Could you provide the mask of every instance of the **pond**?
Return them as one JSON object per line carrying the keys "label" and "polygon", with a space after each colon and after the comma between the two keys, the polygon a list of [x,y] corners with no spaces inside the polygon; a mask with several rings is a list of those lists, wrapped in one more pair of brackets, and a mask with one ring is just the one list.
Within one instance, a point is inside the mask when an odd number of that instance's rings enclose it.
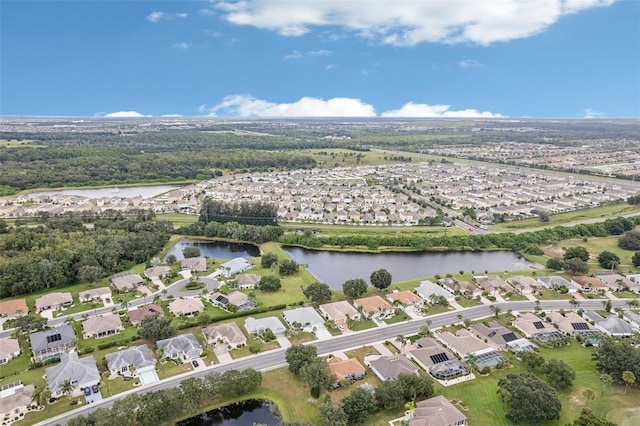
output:
{"label": "pond", "polygon": [[277,407],[271,402],[262,400],[251,399],[216,409],[182,421],[177,423],[178,426],[244,426],[257,424],[273,426],[279,425],[281,421],[277,411]]}
{"label": "pond", "polygon": [[238,243],[233,243],[221,241],[198,241],[185,239],[180,241],[169,250],[165,257],[172,254],[179,260],[184,259],[183,250],[185,247],[194,246],[200,249],[201,255],[214,259],[230,259],[239,257],[248,258],[256,257],[260,256],[260,251],[258,247],[252,244]]}
{"label": "pond", "polygon": [[448,273],[457,274],[461,271],[469,272],[473,271],[477,274],[484,274],[485,270],[491,272],[501,272],[507,270],[524,270],[541,269],[541,265],[528,261],[512,252],[504,251],[471,251],[449,252],[408,252],[366,253],[319,251],[308,250],[296,247],[287,247],[285,251],[297,262],[307,266],[307,270],[320,281],[329,285],[332,289],[341,290],[344,282],[349,279],[358,278],[365,279],[369,284],[369,277],[373,271],[383,268],[388,270],[391,274],[394,282],[432,276],[437,274],[444,275]]}
{"label": "pond", "polygon": [[57,194],[83,196],[89,198],[115,197],[132,198],[140,196],[145,199],[152,198],[156,196],[180,188],[176,185],[154,185],[150,186],[114,187],[92,188],[81,189],[81,188],[74,189],[56,190],[36,192],[31,193],[28,195],[32,197],[41,196],[47,196]]}

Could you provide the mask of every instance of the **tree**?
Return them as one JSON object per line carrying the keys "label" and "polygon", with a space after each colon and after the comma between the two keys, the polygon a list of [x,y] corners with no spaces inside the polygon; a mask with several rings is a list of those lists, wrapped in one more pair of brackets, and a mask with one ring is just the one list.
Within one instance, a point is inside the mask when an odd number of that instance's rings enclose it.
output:
{"label": "tree", "polygon": [[494,315],[496,319],[498,318],[501,311],[501,308],[495,305],[490,305],[489,308],[494,314]]}
{"label": "tree", "polygon": [[351,279],[346,281],[343,285],[343,293],[348,297],[353,299],[361,297],[367,290],[368,285],[364,279]]}
{"label": "tree", "polygon": [[275,275],[269,275],[267,276],[263,276],[260,280],[258,284],[258,288],[263,291],[268,292],[273,292],[278,291],[281,287],[281,281],[279,277]]}
{"label": "tree", "polygon": [[289,365],[288,370],[298,377],[300,371],[304,365],[317,359],[317,347],[310,345],[304,345],[299,344],[291,346],[287,349],[285,359]]}
{"label": "tree", "polygon": [[636,252],[635,252],[631,259],[634,267],[638,268],[639,266],[640,268],[640,251]]}
{"label": "tree", "polygon": [[547,260],[546,264],[546,268],[550,270],[557,271],[562,270],[564,267],[564,262],[562,259],[556,258],[551,258]]}
{"label": "tree", "polygon": [[172,265],[176,263],[177,261],[177,259],[175,255],[171,254],[167,256],[165,260],[168,265]]}
{"label": "tree", "polygon": [[342,408],[346,415],[348,420],[348,424],[353,425],[364,423],[369,416],[376,410],[375,399],[371,391],[361,386],[354,390],[346,397],[342,401]]}
{"label": "tree", "polygon": [[636,378],[635,374],[631,371],[623,371],[622,376],[622,380],[625,384],[625,389],[624,394],[628,393],[627,392],[628,387],[630,384],[632,385],[636,382]]}
{"label": "tree", "polygon": [[307,299],[310,299],[313,303],[322,304],[330,301],[332,296],[330,287],[326,284],[317,282],[315,282],[306,287],[303,291],[303,293]]}
{"label": "tree", "polygon": [[22,333],[28,333],[34,331],[43,331],[47,325],[48,320],[46,318],[38,317],[34,315],[24,315],[20,316],[13,320],[13,326],[18,329]]}
{"label": "tree", "polygon": [[142,338],[152,341],[156,341],[165,339],[175,335],[176,333],[176,329],[170,325],[172,320],[170,317],[161,317],[155,314],[154,315],[150,315],[144,318],[138,330],[138,335]]}
{"label": "tree", "polygon": [[375,388],[375,399],[378,405],[382,406],[383,409],[388,410],[398,409],[404,405],[405,401],[401,385],[398,381],[389,380],[387,381],[383,381],[379,386]]}
{"label": "tree", "polygon": [[588,388],[582,392],[582,393],[585,398],[587,407],[590,400],[595,399],[596,395],[596,394],[592,389]]}
{"label": "tree", "polygon": [[600,266],[606,269],[615,269],[619,265],[620,261],[619,256],[614,253],[608,251],[604,251],[599,254],[597,259]]}
{"label": "tree", "polygon": [[300,378],[313,390],[317,388],[318,392],[332,384],[334,380],[331,375],[328,365],[323,359],[315,358],[301,367],[299,373]]}
{"label": "tree", "polygon": [[586,407],[581,410],[580,415],[574,422],[566,426],[617,426],[617,424],[601,418],[595,415],[591,409]]}
{"label": "tree", "polygon": [[548,381],[554,388],[562,390],[571,387],[576,376],[573,368],[561,360],[551,359],[546,364],[544,367],[544,371],[547,376]]}
{"label": "tree", "polygon": [[575,298],[571,298],[569,301],[569,303],[571,306],[573,312],[573,309],[578,307],[580,306],[580,302],[576,299]]}
{"label": "tree", "polygon": [[400,384],[402,393],[405,401],[414,400],[418,397],[430,397],[433,393],[433,384],[430,378],[425,376],[407,373],[400,373],[397,378],[397,382]]}
{"label": "tree", "polygon": [[183,256],[186,258],[192,258],[199,257],[201,256],[201,252],[199,248],[195,246],[188,246],[183,249]]}
{"label": "tree", "polygon": [[605,388],[609,386],[613,383],[613,379],[612,378],[609,374],[604,373],[599,376],[600,381],[604,384],[603,385],[601,395],[602,397],[604,394]]}
{"label": "tree", "polygon": [[104,269],[98,266],[84,265],[79,268],[77,273],[78,279],[82,282],[90,283],[98,281],[104,276]]}
{"label": "tree", "polygon": [[265,253],[261,258],[261,267],[267,269],[272,267],[273,265],[278,263],[278,256],[274,253],[268,252],[270,253]]}
{"label": "tree", "polygon": [[547,420],[554,420],[559,419],[561,408],[562,408],[555,389],[548,384],[537,378],[533,373],[526,372],[517,374],[508,374],[506,378],[498,380],[498,392],[502,400],[507,406],[506,418],[515,423],[528,422],[536,424],[541,423]]}
{"label": "tree", "polygon": [[262,373],[251,368],[243,370],[228,370],[221,375],[218,389],[221,396],[225,398],[235,398],[239,396],[253,391],[261,385],[262,381]]}
{"label": "tree", "polygon": [[611,312],[612,307],[612,303],[610,299],[607,299],[607,301],[603,302],[603,306],[605,311],[607,312]]}
{"label": "tree", "polygon": [[550,220],[548,212],[544,210],[539,210],[538,213],[538,217],[540,221],[546,223]]}
{"label": "tree", "polygon": [[564,270],[571,273],[576,274],[584,274],[588,272],[588,266],[587,262],[581,259],[576,257],[577,258],[572,258],[564,262]]}
{"label": "tree", "polygon": [[183,399],[185,404],[185,408],[188,413],[193,413],[198,409],[205,395],[204,389],[204,384],[203,380],[194,377],[190,377],[181,381],[180,386],[183,395]]}
{"label": "tree", "polygon": [[324,401],[319,410],[320,416],[321,421],[324,426],[347,426],[348,422],[347,416],[343,410],[339,405],[334,404],[328,394]]}
{"label": "tree", "polygon": [[603,338],[600,341],[596,352],[591,356],[596,363],[596,369],[600,372],[610,375],[614,383],[620,384],[624,384],[622,377],[624,371],[632,371],[636,377],[640,376],[640,352],[634,347],[633,342],[622,340],[616,340],[609,338]]}
{"label": "tree", "polygon": [[375,271],[371,274],[370,279],[372,285],[380,290],[387,289],[385,288],[389,287],[392,281],[392,277],[390,273],[385,269],[380,269]]}
{"label": "tree", "polygon": [[61,390],[61,392],[65,395],[70,397],[73,392],[75,387],[68,378],[62,383]]}
{"label": "tree", "polygon": [[529,371],[534,371],[542,368],[545,364],[545,360],[543,356],[537,352],[529,351],[521,354],[520,358],[522,362],[526,365]]}
{"label": "tree", "polygon": [[618,247],[628,250],[640,250],[640,231],[628,231],[623,234],[618,240]]}
{"label": "tree", "polygon": [[286,259],[288,260],[283,260],[280,264],[279,270],[280,274],[285,275],[291,275],[297,273],[299,270],[299,265],[296,261]]}
{"label": "tree", "polygon": [[577,246],[575,247],[571,247],[566,249],[563,257],[565,261],[571,259],[578,258],[586,262],[589,260],[590,256],[588,251],[585,247]]}

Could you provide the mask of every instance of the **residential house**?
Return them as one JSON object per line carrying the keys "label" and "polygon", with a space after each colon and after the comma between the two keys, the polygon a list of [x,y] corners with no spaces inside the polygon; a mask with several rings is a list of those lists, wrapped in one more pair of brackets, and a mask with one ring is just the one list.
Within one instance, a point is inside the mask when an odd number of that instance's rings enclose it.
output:
{"label": "residential house", "polygon": [[171,313],[176,316],[180,316],[191,317],[196,315],[204,310],[204,305],[200,298],[180,298],[176,299],[169,303],[168,307]]}
{"label": "residential house", "polygon": [[351,319],[355,321],[359,321],[361,317],[359,312],[350,304],[346,301],[339,301],[320,305],[319,309],[322,315],[329,321],[333,321],[336,326],[347,325],[347,320]]}
{"label": "residential house", "polygon": [[395,311],[394,307],[380,296],[377,295],[373,296],[355,299],[353,303],[356,308],[361,310],[364,316],[370,318],[382,318],[393,315]]}
{"label": "residential house", "polygon": [[150,280],[161,279],[170,275],[171,273],[171,268],[168,266],[154,266],[149,268],[144,271],[144,275]]}
{"label": "residential house", "polygon": [[466,297],[471,298],[481,297],[483,291],[479,287],[472,283],[468,281],[458,281],[459,292]]}
{"label": "residential house", "polygon": [[94,337],[97,338],[102,338],[117,334],[119,331],[124,330],[120,317],[111,313],[107,313],[102,315],[91,317],[82,322],[83,332],[84,338],[86,339]]}
{"label": "residential house", "polygon": [[616,291],[628,289],[628,290],[636,293],[640,293],[640,283],[637,283],[626,277],[616,273],[608,272],[602,272],[596,273],[593,276],[600,280],[608,286],[611,290]]}
{"label": "residential house", "polygon": [[623,318],[635,329],[633,330],[639,331],[640,329],[640,315],[635,313],[635,312],[629,310],[625,310],[624,312],[623,310]]}
{"label": "residential house", "polygon": [[193,272],[205,272],[207,269],[206,258],[202,257],[194,257],[192,258],[186,258],[181,261],[181,268],[184,270],[189,270]]}
{"label": "residential house", "polygon": [[551,289],[558,290],[563,287],[565,287],[569,290],[569,294],[577,291],[581,288],[576,284],[568,281],[562,277],[558,276],[548,276],[546,277],[541,277],[537,279],[539,283],[546,288]]}
{"label": "residential house", "polygon": [[407,357],[412,360],[435,377],[442,380],[448,380],[469,374],[468,368],[452,353],[441,345],[435,340],[431,338],[424,337],[419,339],[415,343],[415,347],[407,350]]}
{"label": "residential house", "polygon": [[119,293],[124,293],[135,289],[135,288],[144,284],[143,278],[139,274],[129,271],[113,274],[110,278],[111,284],[116,288]]}
{"label": "residential house", "polygon": [[14,358],[18,357],[21,352],[19,342],[17,339],[7,338],[0,338],[0,365],[6,364]]}
{"label": "residential house", "polygon": [[534,290],[540,286],[539,282],[532,277],[524,276],[514,276],[507,279],[507,280],[515,289],[519,294],[525,295],[532,294]]}
{"label": "residential house", "polygon": [[200,357],[202,352],[202,347],[196,338],[191,332],[187,334],[179,335],[171,338],[157,341],[156,343],[159,349],[162,349],[164,357],[170,358],[176,360],[192,360]]}
{"label": "residential house", "polygon": [[618,317],[617,315],[610,315],[605,318],[593,311],[586,311],[583,316],[594,322],[595,328],[610,336],[614,336],[623,338],[632,337],[634,333],[632,326],[623,319]]}
{"label": "residential house", "polygon": [[472,333],[466,329],[462,329],[453,334],[450,332],[441,332],[436,335],[437,339],[443,343],[455,353],[461,357],[464,358],[471,354],[484,351],[493,350],[491,346],[479,339]]}
{"label": "residential house", "polygon": [[521,315],[512,322],[513,326],[523,332],[526,337],[537,340],[540,342],[545,343],[562,340],[565,336],[556,329],[552,325],[532,313],[526,313]]}
{"label": "residential house", "polygon": [[6,317],[11,318],[15,318],[19,316],[28,314],[28,307],[25,299],[16,299],[14,300],[0,301],[0,318],[4,318]]}
{"label": "residential house", "polygon": [[0,418],[5,419],[2,424],[11,424],[11,420],[17,418],[21,418],[29,412],[29,407],[36,404],[33,401],[33,396],[35,392],[35,386],[32,384],[25,386],[19,381],[2,386],[0,393]]}
{"label": "residential house", "polygon": [[239,274],[235,276],[235,280],[237,287],[241,290],[249,290],[253,289],[257,286],[260,281],[262,277],[258,275],[252,274]]}
{"label": "residential house", "polygon": [[41,312],[45,310],[58,310],[63,309],[72,305],[73,303],[73,299],[71,293],[54,292],[47,294],[36,299],[35,304],[37,312]]}
{"label": "residential house", "polygon": [[571,312],[567,312],[563,315],[558,312],[553,311],[547,313],[547,318],[549,318],[553,324],[555,324],[559,330],[567,335],[575,336],[579,336],[584,339],[598,338],[600,335],[600,331],[594,330],[590,323],[572,311]]}
{"label": "residential house", "polygon": [[246,337],[239,327],[234,321],[229,323],[225,323],[212,325],[203,329],[203,334],[208,344],[222,343],[233,348],[241,347],[246,345],[247,341]]}
{"label": "residential house", "polygon": [[105,355],[107,366],[112,375],[118,375],[128,377],[132,377],[139,376],[147,372],[155,369],[156,361],[150,349],[145,345],[134,346],[117,352],[110,353]]}
{"label": "residential house", "polygon": [[79,293],[79,299],[81,303],[96,302],[104,302],[112,299],[112,293],[109,287],[101,287],[99,288],[92,289],[85,291]]}
{"label": "residential house", "polygon": [[416,405],[416,409],[411,415],[409,422],[409,426],[463,426],[467,425],[467,417],[459,410],[444,396],[440,395],[426,400],[419,401]]}
{"label": "residential house", "polygon": [[494,275],[488,276],[474,276],[473,279],[483,290],[490,294],[494,295],[498,293],[514,293],[515,289],[508,283],[498,276]]}
{"label": "residential house", "polygon": [[387,299],[391,301],[393,305],[397,303],[402,305],[405,310],[409,308],[419,311],[424,303],[424,299],[412,292],[407,290],[403,291],[395,291],[387,295]]}
{"label": "residential house", "polygon": [[157,315],[162,318],[165,315],[161,306],[154,304],[149,304],[130,311],[128,313],[131,324],[135,326],[140,325],[147,316],[152,315]]}
{"label": "residential house", "polygon": [[324,319],[320,316],[316,310],[311,307],[301,307],[292,310],[284,311],[283,316],[286,322],[294,329],[294,323],[300,324],[300,326],[303,330],[312,332],[315,329],[324,329]]}
{"label": "residential house", "polygon": [[53,329],[45,331],[30,334],[31,349],[35,360],[40,362],[69,353],[75,347],[76,337],[73,328],[67,324],[63,324]]}
{"label": "residential house", "polygon": [[338,356],[333,356],[328,360],[328,364],[331,376],[335,377],[338,382],[345,380],[349,380],[352,384],[356,380],[360,380],[364,378],[366,370],[364,366],[355,358],[349,358],[345,359]]}
{"label": "residential house", "polygon": [[286,330],[286,328],[278,318],[274,316],[256,319],[252,317],[248,317],[245,321],[245,327],[249,334],[255,334],[259,335],[263,334],[266,330],[270,330],[275,336],[280,337],[284,337]]}
{"label": "residential house", "polygon": [[414,289],[415,293],[421,298],[427,301],[432,302],[438,297],[443,297],[446,301],[450,303],[455,301],[455,295],[447,289],[434,283],[429,280],[424,280],[420,282],[420,286]]}
{"label": "residential house", "polygon": [[385,381],[392,381],[396,380],[400,374],[419,374],[419,369],[417,365],[412,362],[406,357],[402,355],[394,355],[390,356],[381,356],[375,359],[367,359],[368,365],[380,380]]}
{"label": "residential house", "polygon": [[576,276],[572,278],[571,282],[580,287],[582,291],[587,293],[602,292],[607,291],[609,288],[605,283],[598,279],[594,277],[582,276]]}
{"label": "residential house", "polygon": [[61,362],[57,365],[46,369],[46,379],[52,397],[57,398],[63,395],[63,388],[65,381],[69,381],[74,388],[73,394],[76,395],[85,389],[99,384],[100,380],[100,374],[93,356],[90,356],[80,359],[75,351],[61,356]]}
{"label": "residential house", "polygon": [[[257,306],[253,300],[247,295],[238,291],[233,291],[227,295],[217,292],[207,296],[208,300],[213,304],[227,310],[232,310],[236,312],[241,312],[253,309]],[[230,305],[236,308],[229,309]]]}
{"label": "residential house", "polygon": [[509,350],[509,343],[522,339],[522,337],[493,319],[488,326],[482,323],[479,323],[471,327],[478,337],[484,340],[495,349],[500,350]]}
{"label": "residential house", "polygon": [[239,257],[231,260],[222,264],[219,269],[224,276],[230,277],[237,274],[245,271],[255,266],[250,262],[243,258]]}

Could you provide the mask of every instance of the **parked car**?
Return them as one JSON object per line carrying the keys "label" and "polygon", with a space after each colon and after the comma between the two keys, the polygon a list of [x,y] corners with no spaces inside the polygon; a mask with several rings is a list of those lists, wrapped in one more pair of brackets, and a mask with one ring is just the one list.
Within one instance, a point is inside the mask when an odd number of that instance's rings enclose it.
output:
{"label": "parked car", "polygon": [[95,384],[97,385],[93,385],[92,387],[93,393],[98,393],[99,391],[99,385]]}
{"label": "parked car", "polygon": [[90,396],[91,394],[91,389],[90,387],[86,387],[85,389],[84,387],[84,392],[85,396]]}
{"label": "parked car", "polygon": [[199,362],[198,364],[197,360],[193,360],[192,363],[193,367],[195,368],[199,367]]}

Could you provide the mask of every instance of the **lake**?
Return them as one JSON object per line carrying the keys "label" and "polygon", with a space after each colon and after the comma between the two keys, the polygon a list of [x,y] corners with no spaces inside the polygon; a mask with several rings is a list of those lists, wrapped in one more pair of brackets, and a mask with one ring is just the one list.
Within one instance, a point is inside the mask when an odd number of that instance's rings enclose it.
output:
{"label": "lake", "polygon": [[33,197],[38,196],[49,196],[57,194],[83,196],[89,198],[115,197],[132,198],[140,196],[146,199],[155,197],[156,196],[179,188],[181,186],[173,185],[153,185],[151,186],[115,187],[76,189],[71,189],[35,192],[28,194]]}
{"label": "lake", "polygon": [[390,272],[394,282],[432,276],[437,274],[444,275],[449,273],[458,274],[460,270],[467,272],[475,271],[476,274],[484,274],[485,270],[491,272],[540,269],[541,265],[528,261],[512,252],[504,251],[419,252],[367,253],[316,251],[295,247],[287,247],[285,251],[298,263],[308,265],[307,270],[321,282],[328,284],[333,289],[342,290],[342,284],[349,279],[358,278],[364,279],[369,283],[369,277],[373,271],[384,268]]}
{"label": "lake", "polygon": [[252,399],[233,404],[195,416],[177,423],[177,426],[249,426],[255,424],[262,424],[272,426],[280,425],[281,420],[277,412],[277,407],[269,401],[259,400]]}
{"label": "lake", "polygon": [[260,251],[258,247],[252,244],[238,243],[233,243],[221,241],[198,241],[185,239],[178,242],[168,251],[165,257],[172,254],[179,260],[184,259],[183,252],[183,248],[191,246],[195,246],[200,249],[201,255],[214,259],[230,259],[239,257],[248,258],[260,256]]}

